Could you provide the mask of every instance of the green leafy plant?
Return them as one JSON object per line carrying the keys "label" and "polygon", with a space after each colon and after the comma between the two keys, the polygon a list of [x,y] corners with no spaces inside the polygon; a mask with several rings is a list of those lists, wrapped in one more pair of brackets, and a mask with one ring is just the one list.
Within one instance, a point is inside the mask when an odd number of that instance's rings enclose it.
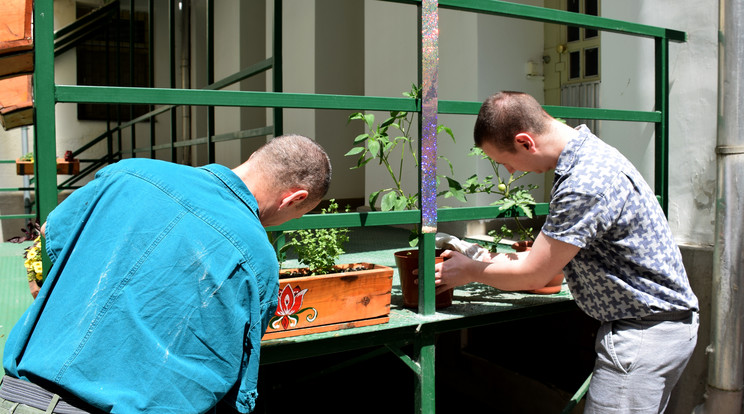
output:
{"label": "green leafy plant", "polygon": [[[352,169],[360,168],[374,160],[384,167],[391,180],[391,186],[374,191],[369,196],[370,207],[374,210],[379,199],[381,211],[395,211],[417,209],[419,202],[419,193],[405,191],[402,184],[404,174],[418,171],[419,167],[417,148],[417,140],[411,136],[416,114],[404,111],[389,111],[389,117],[376,124],[375,115],[359,112],[351,114],[348,119],[349,123],[358,120],[363,122],[367,131],[354,139],[354,147],[344,155],[357,157],[357,163]],[[446,198],[453,197],[466,203],[466,193],[461,184],[449,175],[437,174],[437,187],[444,178],[448,184],[448,189],[438,193],[437,197],[442,196]],[[411,90],[402,94],[412,99],[420,99],[421,89],[413,84]],[[443,125],[437,125],[437,134],[444,132],[455,142],[455,138],[451,129]],[[437,159],[446,161],[450,174],[454,175],[452,163],[445,157],[440,155]],[[410,237],[411,245],[415,245],[418,236],[414,233]],[[401,157],[397,162],[394,157],[397,153]]]}
{"label": "green leafy plant", "polygon": [[492,230],[487,233],[495,240],[487,246],[493,251],[500,241],[506,238],[511,239],[516,235],[519,240],[529,240],[534,241],[533,228],[524,226],[522,217],[532,218],[534,206],[536,202],[531,192],[539,187],[533,184],[524,185],[515,183],[526,176],[529,172],[523,172],[517,175],[511,174],[507,178],[501,173],[500,164],[494,161],[479,148],[473,147],[469,155],[480,157],[490,163],[494,173],[481,180],[475,175],[471,177],[465,182],[464,189],[466,193],[477,193],[498,194],[502,196],[491,205],[498,205],[501,212],[511,211],[516,227],[514,231],[504,223],[499,230]]}
{"label": "green leafy plant", "polygon": [[[379,165],[383,165],[391,178],[392,186],[372,192],[369,197],[370,208],[374,209],[379,198],[381,211],[394,211],[414,209],[418,208],[419,194],[404,191],[402,181],[405,172],[418,171],[417,140],[411,137],[411,130],[415,121],[415,114],[403,111],[390,111],[390,116],[378,124],[375,124],[375,115],[359,112],[349,115],[349,121],[362,120],[369,132],[358,135],[354,141],[354,146],[345,156],[358,156],[357,165],[351,169],[362,167],[371,161],[376,160]],[[449,189],[438,193],[437,196],[454,197],[461,201],[466,202],[465,194],[460,183],[449,176],[437,173],[437,185],[443,177],[448,183]],[[411,90],[402,94],[413,99],[420,99],[421,89],[413,84]],[[443,125],[437,125],[437,134],[444,132],[450,136],[455,143],[455,138],[451,129]],[[437,158],[446,161],[449,167],[450,173],[454,174],[452,163],[444,155]],[[399,151],[400,159],[395,166],[391,157]]]}
{"label": "green leafy plant", "polygon": [[[344,253],[343,247],[345,243],[349,241],[349,229],[343,228],[321,228],[317,229],[308,229],[289,231],[285,233],[288,241],[279,251],[280,262],[284,260],[288,249],[293,248],[297,254],[299,262],[309,268],[313,275],[318,275],[332,273],[336,271],[334,267],[339,257]],[[321,214],[333,214],[338,212],[338,205],[335,199],[331,199],[329,205],[321,210]],[[345,210],[349,212],[349,206]]]}

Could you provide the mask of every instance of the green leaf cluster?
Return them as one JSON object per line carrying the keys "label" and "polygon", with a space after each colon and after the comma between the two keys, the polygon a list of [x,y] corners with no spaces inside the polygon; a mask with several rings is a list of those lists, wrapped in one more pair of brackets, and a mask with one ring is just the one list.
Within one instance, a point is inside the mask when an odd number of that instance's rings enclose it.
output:
{"label": "green leaf cluster", "polygon": [[[364,123],[367,131],[354,139],[354,147],[344,155],[357,157],[357,164],[351,169],[360,168],[373,160],[384,167],[390,178],[391,186],[371,192],[369,196],[370,207],[375,210],[379,199],[381,211],[396,211],[418,209],[419,199],[419,192],[406,192],[401,185],[405,173],[417,172],[419,168],[417,142],[411,135],[411,130],[414,126],[416,113],[411,113],[404,111],[389,111],[389,117],[376,124],[375,115],[359,112],[349,115],[348,122],[359,121]],[[446,179],[449,188],[437,194],[446,198],[453,197],[465,203],[465,190],[458,181],[449,176],[437,174],[437,186],[442,179]],[[421,88],[412,84],[411,90],[402,94],[412,99],[420,100]],[[451,129],[443,125],[437,125],[437,134],[444,132],[455,142],[455,138]],[[450,174],[454,174],[452,163],[444,155],[437,158],[446,161],[449,167]],[[393,154],[400,154],[400,159],[396,164],[392,158]]]}
{"label": "green leaf cluster", "polygon": [[[516,176],[511,174],[505,179],[500,169],[501,165],[488,157],[480,148],[473,147],[469,155],[480,157],[490,162],[494,174],[487,176],[480,181],[475,174],[466,181],[466,192],[475,193],[500,194],[501,198],[490,205],[498,205],[501,212],[507,212],[507,216],[513,217],[516,225],[516,235],[519,240],[534,240],[533,228],[524,226],[520,217],[533,218],[533,209],[536,202],[531,192],[539,187],[533,184],[525,185],[515,183],[529,173],[523,172]],[[489,247],[493,250],[500,241],[505,238],[513,239],[515,232],[503,224],[499,230],[492,230],[487,233],[494,238],[494,242]]]}
{"label": "green leaf cluster", "polygon": [[[285,257],[287,249],[293,248],[297,254],[299,262],[310,269],[313,275],[318,275],[336,272],[334,267],[339,257],[346,252],[343,249],[344,244],[349,241],[349,229],[343,228],[322,228],[318,229],[308,229],[289,231],[285,233],[288,241],[281,249],[281,257]],[[338,212],[338,205],[335,200],[331,198],[329,206],[321,210],[321,214],[333,214]],[[345,211],[349,211],[348,205]]]}

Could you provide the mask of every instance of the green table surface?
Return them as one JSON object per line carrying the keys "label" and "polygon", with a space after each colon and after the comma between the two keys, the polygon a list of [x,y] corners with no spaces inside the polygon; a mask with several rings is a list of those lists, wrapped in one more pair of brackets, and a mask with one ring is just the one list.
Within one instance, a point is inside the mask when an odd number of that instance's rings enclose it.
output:
{"label": "green table surface", "polygon": [[[475,283],[455,289],[452,305],[428,316],[420,315],[416,309],[404,308],[398,273],[394,258],[394,252],[411,248],[407,242],[408,231],[402,228],[376,227],[352,230],[349,244],[338,263],[368,262],[392,267],[394,271],[389,322],[381,324],[263,341],[261,360],[265,364],[321,355],[340,351],[385,345],[399,345],[413,342],[418,334],[427,331],[437,333],[507,321],[575,310],[576,306],[564,281],[561,292],[551,295],[542,295],[519,292],[505,292],[483,284]],[[296,260],[290,256],[283,267],[291,268],[299,266]]]}

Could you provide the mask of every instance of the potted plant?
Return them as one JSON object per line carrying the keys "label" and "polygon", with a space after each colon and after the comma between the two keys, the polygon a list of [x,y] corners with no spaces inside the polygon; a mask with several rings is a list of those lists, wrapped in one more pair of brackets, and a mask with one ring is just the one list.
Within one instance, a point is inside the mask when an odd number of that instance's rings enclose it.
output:
{"label": "potted plant", "polygon": [[[391,180],[391,186],[374,191],[369,196],[370,209],[375,210],[379,199],[381,211],[398,211],[418,208],[419,198],[418,192],[405,192],[402,183],[405,173],[412,171],[418,171],[419,167],[416,144],[417,140],[410,135],[415,121],[415,114],[403,111],[390,111],[389,117],[376,125],[374,114],[354,113],[349,116],[349,122],[358,120],[363,122],[368,131],[354,138],[354,146],[345,156],[357,156],[357,165],[351,168],[359,168],[374,160],[384,168]],[[414,282],[418,277],[410,273],[418,268],[418,249],[396,252],[395,257],[406,307],[418,307],[418,287]],[[448,184],[448,189],[436,194],[445,198],[453,197],[465,203],[465,192],[461,184],[450,176],[437,173],[437,186],[443,178]],[[437,295],[437,307],[442,308],[450,305],[452,301],[452,289]],[[413,84],[411,90],[402,94],[412,99],[420,99],[421,89]],[[418,240],[417,229],[412,229],[408,240],[412,247],[416,247]],[[456,141],[451,129],[443,125],[437,125],[437,133],[444,132]],[[452,174],[454,174],[452,164],[446,157],[440,155],[438,159],[446,161]],[[399,160],[394,158],[399,153]]]}
{"label": "potted plant", "polygon": [[[500,211],[512,211],[514,229],[503,223],[499,230],[492,230],[487,233],[492,238],[491,242],[486,243],[490,251],[495,252],[498,244],[507,240],[511,240],[511,248],[518,252],[530,250],[535,238],[533,228],[526,226],[523,222],[525,217],[529,219],[533,219],[533,208],[536,203],[531,192],[539,187],[533,184],[526,185],[516,184],[517,181],[526,176],[529,172],[523,172],[516,176],[510,174],[508,179],[502,179],[500,172],[500,165],[491,159],[479,148],[473,148],[470,155],[478,156],[490,162],[497,182],[493,182],[494,176],[488,176],[482,182],[468,181],[465,188],[467,192],[484,192],[502,195],[500,199],[491,204],[498,205]],[[528,291],[537,294],[554,294],[560,291],[564,276],[562,272],[552,278],[545,287]]]}
{"label": "potted plant", "polygon": [[[339,257],[344,253],[343,246],[349,239],[349,229],[331,228],[286,231],[288,242],[279,249],[279,259],[282,264],[289,249],[295,249],[299,263],[307,267],[280,270],[279,304],[263,338],[272,339],[384,323],[389,321],[393,268],[369,263],[335,264]],[[337,213],[338,204],[332,199],[327,207],[321,210],[322,215]]]}

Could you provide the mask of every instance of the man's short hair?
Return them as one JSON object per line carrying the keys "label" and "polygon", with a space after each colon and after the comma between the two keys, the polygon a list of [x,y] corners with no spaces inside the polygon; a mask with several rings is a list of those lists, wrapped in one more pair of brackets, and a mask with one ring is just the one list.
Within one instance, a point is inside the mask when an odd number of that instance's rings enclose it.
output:
{"label": "man's short hair", "polygon": [[330,185],[332,168],[329,157],[322,147],[311,139],[300,135],[291,134],[274,138],[254,152],[251,157],[253,162],[259,167],[278,190],[289,190],[303,189],[308,191],[308,200],[316,202],[321,200],[327,192]]}
{"label": "man's short hair", "polygon": [[521,92],[503,91],[495,94],[486,99],[480,109],[474,128],[474,139],[476,147],[480,147],[486,141],[503,151],[515,152],[514,138],[521,133],[541,134],[545,132],[552,118],[532,96]]}

